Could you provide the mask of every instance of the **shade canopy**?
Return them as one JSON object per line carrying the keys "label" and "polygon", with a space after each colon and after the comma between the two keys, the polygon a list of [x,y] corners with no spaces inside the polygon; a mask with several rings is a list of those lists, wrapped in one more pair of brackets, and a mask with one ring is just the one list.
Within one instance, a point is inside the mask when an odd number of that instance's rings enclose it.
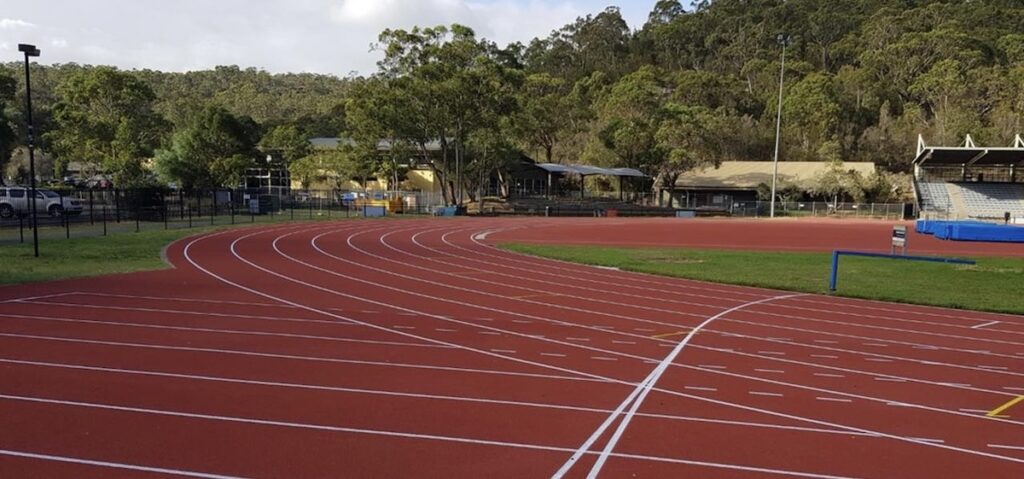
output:
{"label": "shade canopy", "polygon": [[914,161],[915,166],[997,166],[1024,165],[1024,143],[1018,135],[1014,142],[1014,146],[1006,147],[980,147],[975,144],[972,138],[968,136],[963,146],[955,147],[935,147],[925,145],[923,139],[919,138],[917,155]]}
{"label": "shade canopy", "polygon": [[572,165],[548,163],[538,163],[536,166],[550,173],[566,173],[577,174],[583,176],[597,175],[623,177],[644,177],[648,176],[638,170],[630,168],[604,168],[585,165]]}

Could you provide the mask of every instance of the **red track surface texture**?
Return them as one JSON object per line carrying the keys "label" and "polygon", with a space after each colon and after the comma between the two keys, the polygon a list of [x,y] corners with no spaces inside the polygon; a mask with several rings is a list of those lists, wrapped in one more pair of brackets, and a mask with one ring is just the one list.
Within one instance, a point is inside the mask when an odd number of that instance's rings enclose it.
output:
{"label": "red track surface texture", "polygon": [[[987,418],[986,413],[1024,394],[1024,318],[787,293],[625,273],[514,255],[491,247],[497,239],[656,243],[661,240],[614,232],[673,233],[663,220],[459,220],[443,221],[352,221],[229,231],[176,242],[167,253],[176,270],[0,289],[0,477],[509,477],[781,477],[1024,478],[1024,403]],[[835,233],[828,227],[808,231],[820,241],[798,240],[798,246],[822,248]],[[780,246],[767,234],[757,237],[773,248]]]}

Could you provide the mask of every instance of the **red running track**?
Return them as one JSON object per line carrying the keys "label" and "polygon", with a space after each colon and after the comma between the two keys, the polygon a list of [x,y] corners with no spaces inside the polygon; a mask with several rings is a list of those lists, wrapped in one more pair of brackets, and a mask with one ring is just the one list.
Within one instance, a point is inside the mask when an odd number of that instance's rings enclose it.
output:
{"label": "red running track", "polygon": [[626,273],[515,255],[492,247],[502,239],[565,240],[584,235],[591,241],[623,242],[617,231],[663,231],[671,223],[661,220],[460,219],[318,223],[230,231],[182,240],[167,250],[174,270],[0,289],[0,477],[711,477],[1022,477],[1024,470],[1024,404],[1007,408],[996,418],[985,414],[1024,395],[1024,318],[788,293]]}

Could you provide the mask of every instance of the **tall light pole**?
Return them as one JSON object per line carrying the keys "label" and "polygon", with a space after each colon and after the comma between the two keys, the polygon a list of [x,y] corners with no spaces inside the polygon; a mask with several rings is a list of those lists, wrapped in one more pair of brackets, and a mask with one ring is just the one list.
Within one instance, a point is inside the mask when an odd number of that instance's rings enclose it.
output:
{"label": "tall light pole", "polygon": [[791,39],[787,34],[778,34],[777,41],[782,47],[778,102],[776,132],[772,181],[771,192],[770,215],[771,219],[775,217],[776,197],[778,174],[778,167],[780,146],[781,130],[781,122],[785,65],[785,59],[786,49]]}
{"label": "tall light pole", "polygon": [[39,258],[38,227],[36,205],[36,178],[34,164],[34,129],[32,111],[30,79],[30,57],[40,57],[40,50],[33,45],[25,44],[18,44],[19,52],[24,53],[25,76],[26,86],[27,133],[27,144],[29,156],[30,177],[29,203],[31,211],[33,238],[34,256]]}

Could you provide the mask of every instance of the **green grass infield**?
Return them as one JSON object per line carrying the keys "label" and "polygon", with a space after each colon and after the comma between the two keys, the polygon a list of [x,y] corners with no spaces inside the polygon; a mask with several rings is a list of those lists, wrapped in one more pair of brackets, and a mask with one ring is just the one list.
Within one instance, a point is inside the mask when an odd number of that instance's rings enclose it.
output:
{"label": "green grass infield", "polygon": [[[623,270],[721,283],[769,288],[779,290],[827,294],[832,254],[823,253],[763,252],[665,248],[629,248],[506,244],[501,246],[507,250],[543,257],[585,264],[619,268]],[[898,261],[871,258],[843,257],[841,261],[837,296],[985,311],[1024,314],[1024,300],[1020,293],[1024,278],[1024,259],[1010,258],[975,258],[979,264],[974,266]]]}

